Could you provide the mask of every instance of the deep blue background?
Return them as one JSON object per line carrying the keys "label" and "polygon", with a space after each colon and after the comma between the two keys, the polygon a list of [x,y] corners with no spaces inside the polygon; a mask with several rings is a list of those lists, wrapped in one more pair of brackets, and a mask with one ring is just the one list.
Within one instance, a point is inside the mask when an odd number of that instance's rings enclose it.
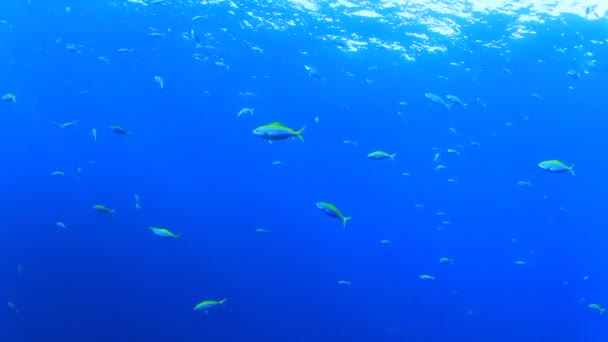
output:
{"label": "deep blue background", "polygon": [[[0,103],[0,187],[0,217],[4,230],[0,245],[0,299],[14,302],[23,314],[0,309],[0,338],[4,341],[258,341],[599,341],[607,337],[605,318],[587,308],[589,302],[608,306],[606,266],[606,117],[606,46],[589,42],[606,39],[606,21],[588,22],[574,16],[537,25],[537,35],[510,41],[506,28],[515,18],[496,15],[485,18],[492,26],[478,24],[462,27],[469,39],[453,44],[444,38],[448,53],[417,53],[417,62],[407,62],[396,52],[371,47],[355,54],[341,51],[334,42],[314,37],[337,33],[336,28],[326,28],[305,13],[299,14],[312,25],[279,32],[263,27],[256,31],[240,29],[245,7],[228,15],[229,5],[142,7],[73,0],[69,14],[64,5],[11,1],[0,3],[0,15],[14,27],[0,26],[0,93],[17,93],[17,103]],[[250,133],[254,127],[277,120],[298,129],[306,125],[305,142],[288,140],[270,145]],[[361,34],[401,40],[406,47],[412,39],[362,20],[345,19],[344,26]],[[430,105],[423,93],[455,94],[470,105],[467,110]],[[537,167],[538,161],[555,158],[576,164],[577,175],[545,173]],[[315,201],[329,201],[353,217],[346,228],[317,210]],[[198,49],[181,35],[192,28],[191,16],[209,15],[195,25],[204,42],[219,49]],[[191,310],[201,300],[228,298],[225,308],[215,308],[207,315]],[[146,227],[165,226],[184,235],[180,241],[158,239]],[[596,58],[598,67],[574,81],[564,73]],[[365,154],[378,149],[398,153],[396,161],[370,162]],[[117,210],[114,218],[96,213],[90,206],[101,202]],[[112,134],[107,127],[118,124],[134,132],[129,138]],[[502,50],[486,48],[472,39],[505,41]],[[164,39],[148,38],[149,26],[170,31]],[[434,171],[434,148],[439,148],[446,170]],[[304,64],[316,67],[325,80],[314,80],[305,73]],[[76,126],[59,132],[52,122],[79,121]],[[242,107],[255,107],[255,116],[236,118]],[[143,212],[134,210],[134,192],[142,198]],[[81,53],[67,51],[65,44],[83,45]],[[206,63],[192,58],[194,51],[210,57]],[[439,257],[453,257],[454,265],[440,265]],[[220,58],[231,67],[228,72],[213,63]],[[153,76],[162,75],[166,87],[160,90]],[[436,281],[421,281],[419,274],[435,274]],[[264,49],[263,55],[251,50],[246,41]],[[118,48],[135,48],[132,54],[116,54]],[[53,170],[65,170],[66,177],[50,177]],[[99,131],[96,144],[89,136],[92,127]],[[336,284],[342,278],[353,282],[349,288]],[[268,235],[255,233],[259,226],[272,230]],[[531,180],[532,187],[517,186],[519,180]],[[358,141],[357,148],[341,143],[346,139]],[[461,151],[460,157],[444,151],[449,147]],[[533,100],[531,93],[542,94],[544,101]],[[391,239],[393,246],[380,245],[381,239]],[[84,169],[81,178],[75,178],[76,167]],[[463,67],[450,66],[449,62],[465,62]],[[249,90],[259,97],[238,95]],[[63,220],[67,231],[54,226]],[[436,230],[445,219],[452,224]],[[96,57],[111,59],[107,65]]]}

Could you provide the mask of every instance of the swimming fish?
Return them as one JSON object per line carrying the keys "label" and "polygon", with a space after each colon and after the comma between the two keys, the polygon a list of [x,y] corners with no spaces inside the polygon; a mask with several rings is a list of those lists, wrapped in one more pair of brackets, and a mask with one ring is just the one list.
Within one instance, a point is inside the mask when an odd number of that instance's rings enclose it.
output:
{"label": "swimming fish", "polygon": [[10,93],[3,95],[1,99],[5,102],[10,102],[15,103],[16,101],[16,95],[12,94],[13,93]]}
{"label": "swimming fish", "polygon": [[320,75],[316,69],[311,67],[307,65],[304,65],[306,71],[307,71],[309,76],[315,79],[320,80],[321,80],[321,76]]}
{"label": "swimming fish", "polygon": [[94,209],[99,212],[104,213],[110,214],[114,214],[115,211],[114,210],[109,208],[104,205],[98,204],[97,204],[93,206],[93,210]]}
{"label": "swimming fish", "polygon": [[97,130],[94,128],[92,128],[91,132],[91,136],[93,139],[95,143],[97,140]]}
{"label": "swimming fish", "polygon": [[157,75],[153,77],[155,78],[154,79],[156,83],[158,83],[160,88],[163,89],[164,87],[164,82],[163,78]]}
{"label": "swimming fish", "polygon": [[453,264],[453,259],[445,257],[443,257],[439,259],[439,262],[442,264]]}
{"label": "swimming fish", "polygon": [[375,151],[370,153],[366,156],[370,159],[375,160],[381,160],[388,159],[395,160],[394,158],[397,154],[398,153],[390,154],[389,153],[382,151]]}
{"label": "swimming fish", "polygon": [[452,105],[451,103],[447,103],[444,99],[437,95],[432,93],[425,93],[425,97],[431,101],[445,106],[448,109],[450,109]]}
{"label": "swimming fish", "polygon": [[282,140],[293,137],[298,137],[303,143],[304,139],[302,133],[306,127],[303,127],[298,131],[293,130],[293,129],[282,124],[278,122],[274,122],[266,125],[260,126],[253,130],[253,134],[267,140],[271,141],[278,140]]}
{"label": "swimming fish", "polygon": [[53,123],[57,125],[59,130],[63,130],[72,126],[73,126],[77,124],[77,121],[75,120],[73,121],[61,123]]}
{"label": "swimming fish", "polygon": [[343,223],[343,226],[346,227],[346,225],[347,221],[351,219],[353,217],[345,216],[335,205],[325,202],[319,202],[315,204],[321,211],[327,215],[332,217],[341,219]]}
{"label": "swimming fish", "polygon": [[112,125],[114,126],[110,126],[110,129],[114,132],[120,135],[131,135],[131,132],[128,131],[122,127],[117,125]]}
{"label": "swimming fish", "polygon": [[453,95],[449,95],[449,94],[445,96],[448,100],[450,100],[452,105],[457,104],[461,106],[466,109],[468,105],[462,101],[457,97]]}
{"label": "swimming fish", "polygon": [[135,206],[136,210],[140,211],[142,209],[141,202],[139,195],[136,193],[134,194]]}
{"label": "swimming fish", "polygon": [[181,237],[181,234],[176,234],[165,228],[154,227],[152,226],[148,228],[156,235],[163,237],[178,239]]}
{"label": "swimming fish", "polygon": [[219,301],[211,300],[206,300],[201,302],[194,307],[194,310],[197,311],[204,310],[206,314],[207,312],[208,314],[208,309],[220,305],[225,305],[227,298],[223,299]]}
{"label": "swimming fish", "polygon": [[201,43],[200,37],[195,31],[193,27],[191,30],[191,37],[196,43],[198,48],[202,46]]}
{"label": "swimming fish", "polygon": [[9,301],[8,304],[8,306],[15,314],[20,315],[21,315],[21,311],[18,308],[13,302]]}
{"label": "swimming fish", "polygon": [[424,274],[422,275],[420,275],[419,278],[425,280],[435,280],[435,277],[430,275]]}
{"label": "swimming fish", "polygon": [[589,304],[588,307],[592,310],[599,311],[601,315],[603,315],[605,310],[606,309],[602,307],[598,304]]}
{"label": "swimming fish", "polygon": [[531,187],[532,185],[530,181],[526,181],[522,180],[520,182],[519,180],[517,184],[520,186],[526,186]]}
{"label": "swimming fish", "polygon": [[240,117],[244,115],[249,115],[253,117],[255,108],[245,108],[247,107],[243,108],[238,112],[237,117]]}
{"label": "swimming fish", "polygon": [[226,68],[227,72],[229,70],[230,66],[221,61],[217,61],[216,60],[215,65]]}
{"label": "swimming fish", "polygon": [[569,172],[573,175],[575,175],[574,168],[574,164],[570,166],[569,166],[558,160],[546,160],[548,161],[543,161],[538,164],[538,166],[544,170],[557,173],[566,172],[570,171]]}

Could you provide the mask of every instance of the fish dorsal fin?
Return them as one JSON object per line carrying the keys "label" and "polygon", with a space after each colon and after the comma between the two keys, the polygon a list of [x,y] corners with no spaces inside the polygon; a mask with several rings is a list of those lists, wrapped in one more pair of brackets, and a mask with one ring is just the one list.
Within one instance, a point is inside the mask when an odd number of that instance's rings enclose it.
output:
{"label": "fish dorsal fin", "polygon": [[284,127],[282,128],[286,127],[285,125],[279,122],[273,122],[269,124],[269,126],[273,126]]}

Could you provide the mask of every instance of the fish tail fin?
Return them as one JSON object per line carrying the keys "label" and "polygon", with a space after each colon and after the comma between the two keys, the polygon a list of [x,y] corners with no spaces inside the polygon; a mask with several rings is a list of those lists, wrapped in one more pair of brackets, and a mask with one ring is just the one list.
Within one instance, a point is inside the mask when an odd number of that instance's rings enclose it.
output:
{"label": "fish tail fin", "polygon": [[305,126],[300,129],[300,130],[296,132],[296,134],[301,141],[303,142],[305,141],[302,134],[306,127]]}
{"label": "fish tail fin", "polygon": [[392,161],[393,160],[394,161],[395,160],[395,156],[398,154],[396,153],[389,155]]}
{"label": "fish tail fin", "polygon": [[573,164],[568,168],[572,175],[575,176],[575,173],[574,168],[575,164]]}
{"label": "fish tail fin", "polygon": [[605,309],[606,308],[602,308],[601,310],[600,308],[600,314],[603,315],[604,315]]}
{"label": "fish tail fin", "polygon": [[218,303],[222,305],[225,305],[225,303],[227,300],[227,298],[223,298],[225,299],[220,300]]}
{"label": "fish tail fin", "polygon": [[182,234],[183,233],[179,233],[175,235],[175,239],[178,240],[181,238]]}
{"label": "fish tail fin", "polygon": [[342,219],[344,228],[346,228],[346,225],[349,220],[353,218],[349,216],[344,216]]}

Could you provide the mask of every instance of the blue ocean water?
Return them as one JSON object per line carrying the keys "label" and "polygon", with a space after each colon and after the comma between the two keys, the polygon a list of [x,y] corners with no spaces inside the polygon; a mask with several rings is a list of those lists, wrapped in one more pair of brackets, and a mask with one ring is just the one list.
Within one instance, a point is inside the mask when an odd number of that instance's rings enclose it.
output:
{"label": "blue ocean water", "polygon": [[[0,103],[1,192],[0,297],[10,304],[0,311],[1,341],[599,341],[607,339],[606,317],[588,307],[591,303],[607,306],[606,168],[605,69],[607,22],[565,14],[533,25],[534,34],[520,39],[509,38],[513,15],[475,13],[475,24],[459,17],[461,37],[437,39],[447,50],[411,52],[415,39],[370,19],[346,16],[338,22],[316,20],[318,16],[283,3],[168,3],[159,5],[98,1],[2,1],[1,5],[0,94],[15,93],[17,101]],[[407,61],[398,50],[371,45],[352,52],[326,36],[347,35],[340,29],[402,45],[417,60]],[[304,127],[304,144],[296,138],[269,143],[251,133],[255,127],[276,121],[297,129]],[[244,24],[248,10],[266,14],[268,22],[296,20],[294,27],[278,29],[267,23],[253,29]],[[576,174],[541,171],[538,162],[556,158],[575,165]],[[352,218],[346,226],[316,209],[319,201],[331,202]],[[456,95],[468,105],[449,109],[429,101],[424,94]],[[226,305],[198,313],[192,308],[202,300],[227,298]],[[166,227],[183,236],[178,241],[154,236],[148,226]],[[395,160],[373,161],[365,156],[376,149],[396,154]],[[115,210],[113,215],[100,214],[91,207],[101,203]],[[117,124],[132,132],[129,136],[117,135],[108,128]],[[428,35],[428,27],[413,25],[407,32]],[[322,79],[310,78],[304,66],[315,67]],[[244,107],[255,108],[254,116],[236,116]],[[75,120],[75,126],[60,130],[56,124]],[[203,42],[199,48],[191,38],[193,28]],[[454,259],[453,265],[440,264],[441,256]],[[134,194],[140,196],[142,211],[135,208]],[[569,69],[580,73],[578,80],[565,74]],[[150,32],[162,32],[163,38],[148,37]],[[53,171],[64,171],[66,176],[50,176]],[[433,275],[434,280],[419,279],[422,274]],[[163,76],[163,89],[153,78]]]}

